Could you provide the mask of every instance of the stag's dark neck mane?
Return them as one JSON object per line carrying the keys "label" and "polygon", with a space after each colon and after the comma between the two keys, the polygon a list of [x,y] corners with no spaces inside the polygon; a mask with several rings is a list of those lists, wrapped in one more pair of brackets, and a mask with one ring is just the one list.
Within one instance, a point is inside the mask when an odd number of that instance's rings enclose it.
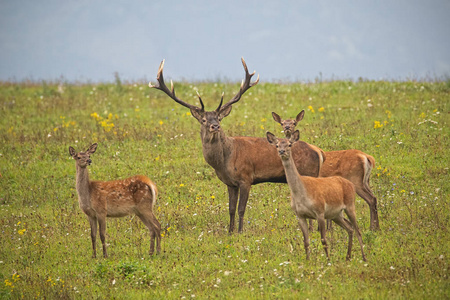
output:
{"label": "stag's dark neck mane", "polygon": [[228,158],[231,153],[232,143],[231,139],[226,136],[221,128],[217,133],[213,134],[209,130],[202,127],[201,132],[202,147],[203,151],[203,155],[207,163],[213,167],[217,172],[225,171],[226,167],[226,162]]}

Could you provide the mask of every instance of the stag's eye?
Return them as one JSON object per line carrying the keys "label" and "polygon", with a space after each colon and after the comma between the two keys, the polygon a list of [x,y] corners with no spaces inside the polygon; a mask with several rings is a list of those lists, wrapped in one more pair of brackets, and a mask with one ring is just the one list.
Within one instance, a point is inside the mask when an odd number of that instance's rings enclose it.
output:
{"label": "stag's eye", "polygon": [[287,145],[290,147],[293,145],[291,144]]}
{"label": "stag's eye", "polygon": [[203,120],[202,118],[202,122],[205,123],[208,121],[204,118]]}

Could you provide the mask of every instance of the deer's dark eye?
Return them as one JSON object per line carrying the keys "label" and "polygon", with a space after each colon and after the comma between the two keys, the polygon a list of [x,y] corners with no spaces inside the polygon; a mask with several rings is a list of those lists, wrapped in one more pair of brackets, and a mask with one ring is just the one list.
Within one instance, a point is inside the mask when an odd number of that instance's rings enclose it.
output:
{"label": "deer's dark eye", "polygon": [[291,144],[287,145],[290,147],[293,145]]}

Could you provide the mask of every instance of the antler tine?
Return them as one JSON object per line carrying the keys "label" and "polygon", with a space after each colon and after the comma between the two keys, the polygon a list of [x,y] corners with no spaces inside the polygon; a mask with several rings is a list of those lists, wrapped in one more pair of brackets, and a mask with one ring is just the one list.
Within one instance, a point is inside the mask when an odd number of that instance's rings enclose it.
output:
{"label": "antler tine", "polygon": [[259,83],[259,73],[256,80],[252,84],[251,79],[253,75],[257,72],[255,71],[250,74],[247,67],[246,63],[243,57],[241,59],[245,72],[245,79],[242,80],[239,92],[228,102],[224,105],[223,105],[222,109],[224,109],[235,103],[239,101],[242,95],[250,88]]}
{"label": "antler tine", "polygon": [[204,111],[204,104],[198,91],[196,91],[201,105],[201,110]]}
{"label": "antler tine", "polygon": [[[190,109],[199,109],[198,107],[187,103],[180,99],[176,97],[174,87],[172,80],[171,81],[171,89],[169,90],[164,81],[163,72],[164,64],[165,60],[163,60],[160,65],[158,70],[157,77],[157,81],[154,86],[150,81],[149,86],[151,88],[155,88],[161,90],[176,102]],[[202,107],[202,111],[203,109],[203,103],[201,101]]]}
{"label": "antler tine", "polygon": [[220,103],[217,109],[216,108],[216,112],[219,112],[223,103],[224,93],[225,92],[222,92],[221,99]]}

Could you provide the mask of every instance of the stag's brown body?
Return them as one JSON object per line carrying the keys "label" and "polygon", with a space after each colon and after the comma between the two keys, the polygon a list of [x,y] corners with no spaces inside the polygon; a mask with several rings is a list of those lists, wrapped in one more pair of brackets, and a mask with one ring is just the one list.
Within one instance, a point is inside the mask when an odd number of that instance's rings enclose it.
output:
{"label": "stag's brown body", "polygon": [[110,181],[90,181],[87,166],[91,164],[90,155],[96,151],[97,144],[93,144],[86,152],[82,152],[76,153],[72,147],[69,148],[70,153],[76,161],[76,186],[80,208],[88,217],[91,229],[91,236],[93,252],[93,257],[96,257],[96,246],[97,224],[98,223],[103,250],[104,257],[107,257],[107,253],[105,240],[106,226],[106,217],[123,217],[132,214],[136,214],[148,228],[151,236],[150,251],[150,255],[154,254],[155,238],[157,242],[157,252],[160,253],[160,224],[153,213],[153,208],[156,202],[158,191],[156,186],[148,177],[141,175],[137,175],[126,179]]}

